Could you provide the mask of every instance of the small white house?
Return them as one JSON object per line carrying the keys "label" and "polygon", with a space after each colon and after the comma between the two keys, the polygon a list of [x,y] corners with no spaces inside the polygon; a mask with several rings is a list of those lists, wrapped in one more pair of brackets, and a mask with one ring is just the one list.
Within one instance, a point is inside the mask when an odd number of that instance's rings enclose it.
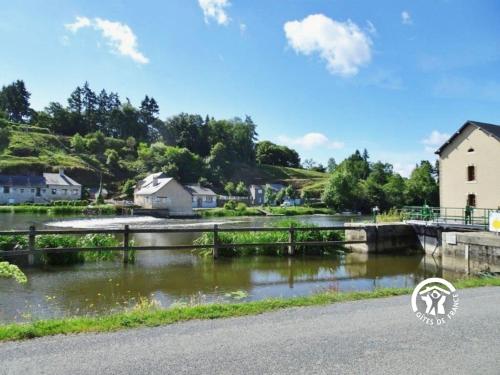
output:
{"label": "small white house", "polygon": [[198,184],[192,185],[185,185],[186,189],[191,193],[192,197],[192,208],[213,208],[217,207],[217,194],[210,189],[205,187],[203,187]]}
{"label": "small white house", "polygon": [[57,173],[44,173],[40,176],[20,175],[0,175],[0,204],[12,204],[29,202],[34,203],[48,203],[53,201],[66,200],[81,200],[82,186],[65,174],[63,168]]}
{"label": "small white house", "polygon": [[192,207],[192,197],[189,191],[173,178],[165,176],[162,172],[149,175],[144,179],[138,183],[134,192],[134,204],[143,208],[150,209],[167,209],[170,215],[189,216],[193,214]]}

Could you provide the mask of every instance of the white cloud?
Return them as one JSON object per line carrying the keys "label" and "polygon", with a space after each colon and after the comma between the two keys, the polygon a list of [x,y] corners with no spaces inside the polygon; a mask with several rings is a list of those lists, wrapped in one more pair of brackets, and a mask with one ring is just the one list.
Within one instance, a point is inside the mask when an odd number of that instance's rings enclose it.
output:
{"label": "white cloud", "polygon": [[246,32],[247,28],[247,25],[244,23],[240,23],[240,31],[242,34]]}
{"label": "white cloud", "polygon": [[402,11],[401,16],[401,22],[406,25],[411,25],[413,22],[410,13],[407,11]]}
{"label": "white cloud", "polygon": [[297,53],[308,55],[318,53],[322,59],[326,61],[328,70],[333,74],[344,76],[352,76],[357,74],[360,67],[370,62],[372,54],[372,41],[369,36],[362,31],[356,24],[349,20],[346,22],[341,22],[333,20],[322,14],[310,15],[300,21],[297,20],[286,22],[284,26],[284,30],[289,44]]}
{"label": "white cloud", "polygon": [[293,138],[286,136],[279,136],[277,140],[281,143],[292,147],[297,146],[304,149],[309,150],[318,147],[326,147],[330,149],[340,149],[344,147],[344,145],[342,142],[330,140],[327,136],[321,133],[312,132],[304,135],[304,136]]}
{"label": "white cloud", "polygon": [[92,23],[90,19],[86,17],[77,16],[75,20],[75,22],[71,23],[65,24],[66,29],[70,30],[71,32],[76,33],[79,29],[87,27],[90,27]]}
{"label": "white cloud", "polygon": [[199,5],[203,12],[206,23],[209,23],[210,19],[214,20],[220,25],[226,25],[229,23],[230,19],[225,9],[231,5],[230,0],[198,0]]}
{"label": "white cloud", "polygon": [[424,138],[422,142],[425,146],[425,151],[427,152],[434,153],[434,151],[446,142],[450,137],[450,135],[446,133],[442,133],[436,130],[433,130],[428,137]]}
{"label": "white cloud", "polygon": [[112,51],[121,55],[129,57],[136,62],[142,64],[146,64],[150,61],[145,55],[138,50],[138,46],[137,37],[129,26],[123,23],[99,18],[90,19],[85,17],[81,17],[77,16],[74,23],[66,24],[65,28],[74,33],[83,28],[93,28],[93,29],[101,32],[102,37],[106,40]]}

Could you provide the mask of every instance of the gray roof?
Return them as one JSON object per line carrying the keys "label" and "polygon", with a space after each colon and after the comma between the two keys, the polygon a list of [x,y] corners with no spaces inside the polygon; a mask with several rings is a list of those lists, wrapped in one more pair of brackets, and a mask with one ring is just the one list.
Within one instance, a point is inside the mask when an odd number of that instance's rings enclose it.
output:
{"label": "gray roof", "polygon": [[150,195],[155,193],[165,186],[173,180],[175,179],[171,178],[157,178],[157,183],[155,186],[154,183],[153,178],[148,179],[151,175],[147,177],[142,181],[147,181],[141,185],[141,188],[134,194],[141,195]]}
{"label": "gray roof", "polygon": [[439,155],[444,149],[446,147],[468,126],[471,125],[476,127],[480,129],[486,133],[496,138],[500,142],[500,126],[498,125],[473,121],[469,120],[456,132],[451,136],[449,140],[444,143],[435,153]]}
{"label": "gray roof", "polygon": [[205,187],[200,186],[200,185],[195,184],[193,185],[185,185],[185,188],[193,195],[203,195],[216,196],[217,194],[210,189]]}
{"label": "gray roof", "polygon": [[0,175],[0,186],[9,186],[32,187],[45,187],[48,185],[79,186],[82,186],[76,182],[72,179],[65,175],[60,175],[57,173],[44,173],[43,176],[15,175]]}
{"label": "gray roof", "polygon": [[81,185],[69,177],[64,174],[54,173],[43,173],[43,177],[45,180],[47,185],[57,185],[76,186],[81,186]]}

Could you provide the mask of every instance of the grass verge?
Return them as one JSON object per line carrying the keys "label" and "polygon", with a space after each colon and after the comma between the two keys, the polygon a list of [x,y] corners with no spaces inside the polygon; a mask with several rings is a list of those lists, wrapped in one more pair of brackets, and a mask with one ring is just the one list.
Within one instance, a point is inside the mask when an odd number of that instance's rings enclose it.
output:
{"label": "grass verge", "polygon": [[[251,302],[228,304],[211,304],[165,309],[160,309],[153,305],[127,312],[97,317],[78,317],[62,319],[43,320],[22,324],[16,324],[0,325],[0,341],[19,340],[62,334],[71,334],[93,332],[110,332],[129,328],[148,327],[153,327],[197,319],[213,319],[253,315],[287,308],[328,305],[332,303],[406,295],[412,292],[412,288],[386,288],[368,292],[355,292],[337,293],[327,292],[308,296],[285,299],[269,299]],[[464,279],[454,282],[454,286],[459,289],[486,286],[500,286],[500,278],[496,277]]]}

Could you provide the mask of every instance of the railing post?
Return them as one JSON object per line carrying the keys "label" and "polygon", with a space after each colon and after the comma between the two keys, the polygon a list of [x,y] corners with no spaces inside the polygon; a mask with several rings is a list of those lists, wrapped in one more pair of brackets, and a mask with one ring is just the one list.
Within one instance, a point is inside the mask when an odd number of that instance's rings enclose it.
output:
{"label": "railing post", "polygon": [[218,258],[219,252],[219,246],[218,229],[218,225],[216,224],[214,224],[213,231],[213,258],[216,259]]}
{"label": "railing post", "polygon": [[123,246],[123,262],[124,264],[128,264],[129,262],[129,225],[125,225],[124,227]]}
{"label": "railing post", "polygon": [[[28,250],[31,252],[35,250],[36,236],[36,229],[34,225],[29,226],[28,245]],[[34,254],[29,254],[28,257],[28,264],[33,266],[34,262]]]}
{"label": "railing post", "polygon": [[290,223],[289,234],[289,241],[287,241],[291,244],[288,247],[288,254],[291,256],[293,256],[295,252],[295,230],[293,222],[291,225]]}

